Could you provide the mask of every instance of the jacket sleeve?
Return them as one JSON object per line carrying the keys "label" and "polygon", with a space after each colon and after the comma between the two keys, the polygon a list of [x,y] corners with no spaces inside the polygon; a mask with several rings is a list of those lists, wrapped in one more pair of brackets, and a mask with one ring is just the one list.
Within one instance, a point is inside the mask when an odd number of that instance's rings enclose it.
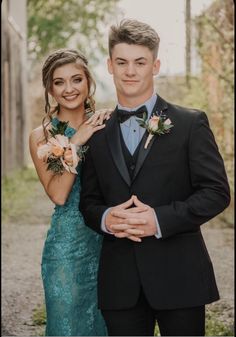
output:
{"label": "jacket sleeve", "polygon": [[220,154],[208,121],[206,114],[203,112],[198,112],[195,116],[189,135],[188,150],[188,162],[189,166],[191,183],[194,191],[186,200],[182,201],[176,200],[167,205],[154,208],[159,222],[163,239],[182,232],[189,232],[198,230],[200,225],[208,221],[224,210],[230,204],[230,191],[223,160]]}
{"label": "jacket sleeve", "polygon": [[79,208],[85,220],[85,224],[95,231],[99,233],[99,234],[108,235],[101,230],[101,224],[102,216],[108,207],[105,203],[104,199],[100,190],[98,179],[96,175],[96,171],[94,166],[89,144],[89,148],[86,154],[85,160],[83,163],[81,173],[81,186],[80,201]]}

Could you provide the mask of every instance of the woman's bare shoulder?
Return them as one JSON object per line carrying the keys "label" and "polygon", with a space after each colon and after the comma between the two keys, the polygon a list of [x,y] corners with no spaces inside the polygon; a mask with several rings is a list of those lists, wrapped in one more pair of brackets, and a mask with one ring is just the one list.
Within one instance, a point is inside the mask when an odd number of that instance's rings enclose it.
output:
{"label": "woman's bare shoulder", "polygon": [[44,136],[44,133],[42,125],[32,130],[29,137],[30,142],[37,142],[41,140],[43,140]]}
{"label": "woman's bare shoulder", "polygon": [[[45,131],[42,125],[39,126],[31,131],[30,136],[29,135],[30,142],[44,142],[45,140]],[[49,128],[49,127],[48,125],[46,128],[47,132]]]}

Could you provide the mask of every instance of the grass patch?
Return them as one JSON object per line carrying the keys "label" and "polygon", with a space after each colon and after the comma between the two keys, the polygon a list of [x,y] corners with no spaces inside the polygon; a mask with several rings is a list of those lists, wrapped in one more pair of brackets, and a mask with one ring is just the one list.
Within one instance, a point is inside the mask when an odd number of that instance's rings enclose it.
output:
{"label": "grass patch", "polygon": [[216,314],[212,312],[207,312],[206,317],[206,336],[234,336],[234,333],[233,326],[230,326],[223,323],[218,319]]}
{"label": "grass patch", "polygon": [[33,314],[32,318],[34,325],[40,325],[38,326],[45,325],[46,323],[46,311],[45,306],[44,306],[37,308],[33,310]]}
{"label": "grass patch", "polygon": [[45,332],[46,318],[46,312],[45,305],[43,305],[43,306],[35,308],[33,311],[32,319],[33,323],[34,326],[38,326],[38,330],[37,335],[40,336],[45,336]]}
{"label": "grass patch", "polygon": [[35,190],[38,183],[38,178],[36,172],[34,168],[26,168],[17,170],[6,176],[2,178],[2,221],[6,223],[17,220],[22,214],[26,214],[30,200],[32,199]]}

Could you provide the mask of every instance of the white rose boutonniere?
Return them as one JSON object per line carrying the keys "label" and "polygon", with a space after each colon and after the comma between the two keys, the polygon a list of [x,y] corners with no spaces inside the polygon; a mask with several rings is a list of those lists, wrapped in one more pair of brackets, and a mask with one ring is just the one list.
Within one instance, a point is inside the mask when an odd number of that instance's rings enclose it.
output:
{"label": "white rose boutonniere", "polygon": [[166,120],[164,116],[162,116],[162,112],[158,115],[153,115],[148,121],[147,119],[147,115],[148,114],[144,113],[143,118],[137,118],[137,121],[141,127],[143,127],[147,130],[149,134],[144,147],[146,150],[152,138],[156,135],[161,135],[167,133],[169,133],[171,128],[174,126],[169,118],[167,119]]}

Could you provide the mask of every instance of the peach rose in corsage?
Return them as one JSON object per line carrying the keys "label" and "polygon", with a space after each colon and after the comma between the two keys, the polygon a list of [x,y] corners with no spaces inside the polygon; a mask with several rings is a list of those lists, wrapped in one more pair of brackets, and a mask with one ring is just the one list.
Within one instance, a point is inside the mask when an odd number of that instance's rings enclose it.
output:
{"label": "peach rose in corsage", "polygon": [[66,149],[64,153],[64,160],[67,165],[71,166],[73,165],[73,161],[72,150],[70,149]]}
{"label": "peach rose in corsage", "polygon": [[61,157],[61,161],[66,170],[73,173],[77,174],[76,168],[80,159],[76,152],[76,148],[75,144],[70,143],[68,147],[65,150],[63,157]]}
{"label": "peach rose in corsage", "polygon": [[162,111],[161,110],[160,114],[151,116],[149,120],[147,120],[147,116],[148,115],[144,114],[143,118],[137,118],[137,120],[140,126],[145,128],[148,132],[149,133],[145,143],[144,147],[146,150],[148,146],[154,135],[161,135],[167,133],[169,133],[170,129],[174,126],[169,118],[165,119],[162,115]]}
{"label": "peach rose in corsage", "polygon": [[51,151],[54,156],[59,157],[63,155],[64,151],[65,150],[61,147],[53,145],[52,148],[52,150]]}
{"label": "peach rose in corsage", "polygon": [[56,134],[56,135],[50,138],[47,143],[39,146],[37,152],[38,158],[42,159],[48,163],[47,169],[52,171],[57,174],[59,173],[62,174],[64,170],[77,174],[76,168],[79,162],[79,158],[76,152],[76,145],[69,142],[69,138],[65,136],[60,134]]}

